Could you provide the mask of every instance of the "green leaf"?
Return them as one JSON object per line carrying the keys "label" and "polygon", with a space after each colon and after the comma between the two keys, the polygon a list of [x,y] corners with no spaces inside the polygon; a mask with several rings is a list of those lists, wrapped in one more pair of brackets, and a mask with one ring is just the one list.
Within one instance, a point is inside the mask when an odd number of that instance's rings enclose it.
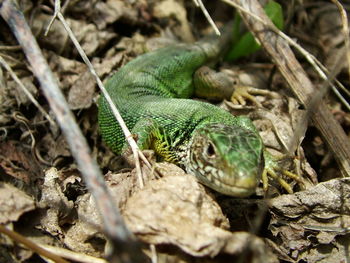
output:
{"label": "green leaf", "polygon": [[[242,35],[239,31],[241,20],[241,18],[237,13],[234,19],[233,46],[226,56],[225,60],[232,61],[244,56],[247,56],[255,52],[261,48],[259,44],[255,40],[253,36],[250,32],[247,32]],[[282,30],[284,25],[283,14],[281,6],[276,2],[271,0],[265,5],[264,9],[267,15],[276,26],[278,29]]]}
{"label": "green leaf", "polygon": [[281,6],[277,2],[271,1],[270,0],[264,8],[265,11],[267,15],[275,25],[278,29],[282,30],[284,26],[283,14]]}

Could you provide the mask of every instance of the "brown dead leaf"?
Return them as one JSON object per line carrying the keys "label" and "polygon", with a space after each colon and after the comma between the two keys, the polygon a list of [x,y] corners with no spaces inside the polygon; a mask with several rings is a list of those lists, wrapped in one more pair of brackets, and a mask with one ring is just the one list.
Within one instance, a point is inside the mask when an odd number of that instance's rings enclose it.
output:
{"label": "brown dead leaf", "polygon": [[0,165],[8,175],[12,176],[17,179],[21,180],[28,183],[40,175],[41,169],[36,163],[32,156],[30,150],[29,152],[25,149],[23,149],[19,143],[15,141],[6,141],[0,144]]}
{"label": "brown dead leaf", "polygon": [[86,65],[83,63],[60,56],[52,52],[47,52],[46,55],[48,57],[49,61],[50,69],[51,67],[56,75],[57,73],[57,79],[59,80],[60,84],[60,88],[64,90],[68,90],[71,86],[73,86],[75,82],[79,79],[80,75],[86,72]]}
{"label": "brown dead leaf", "polygon": [[40,44],[46,48],[46,49],[51,50],[58,54],[62,54],[67,53],[71,44],[67,33],[64,28],[62,24],[57,20],[53,23],[47,36],[44,35],[46,29],[49,24],[53,16],[45,14],[39,12],[32,21],[31,28],[33,32]]}
{"label": "brown dead leaf", "polygon": [[[31,26],[34,33],[36,37],[40,42],[44,46],[49,50],[52,50],[61,55],[65,55],[70,54],[70,52],[75,50],[71,48],[72,44],[62,24],[57,20],[53,24],[47,36],[44,35],[46,29],[52,17],[52,16],[41,13],[34,18]],[[84,21],[76,20],[66,17],[67,22],[70,26],[80,44],[85,52],[88,56],[92,55],[98,49],[104,47],[106,43],[116,36],[116,34],[112,32],[98,30],[95,24]]]}
{"label": "brown dead leaf", "polygon": [[[149,178],[145,178],[145,187],[141,189],[135,172],[118,174],[107,173],[106,180],[116,204],[121,210],[130,230],[144,242],[159,245],[172,245],[180,248],[186,253],[193,256],[212,257],[220,253],[238,256],[245,255],[243,251],[249,250],[248,255],[254,258],[258,263],[261,258],[267,259],[263,262],[277,262],[276,258],[260,238],[245,232],[232,233],[228,231],[229,226],[227,218],[223,215],[219,206],[207,192],[203,186],[199,184],[193,176],[185,174],[183,170],[174,165],[166,163],[157,164],[157,171],[164,177],[155,180],[148,170],[143,174],[148,174]],[[89,193],[79,197],[76,203],[78,219],[75,224],[71,226],[65,234],[64,244],[73,250],[98,256],[104,251],[105,239],[101,232],[101,220],[91,196]]]}
{"label": "brown dead leaf", "polygon": [[155,17],[165,19],[163,18],[175,17],[179,23],[181,25],[175,25],[173,29],[176,34],[176,35],[180,37],[182,41],[187,42],[194,42],[194,37],[192,34],[191,28],[189,23],[187,19],[187,13],[182,3],[179,2],[174,0],[164,0],[159,3],[154,7],[153,14]]}
{"label": "brown dead leaf", "polygon": [[71,19],[67,19],[68,22],[78,41],[82,47],[87,56],[93,55],[98,49],[102,49],[110,40],[116,36],[116,34],[112,32],[108,31],[101,31],[93,24],[88,24],[84,21],[80,21]]}
{"label": "brown dead leaf", "polygon": [[[284,250],[288,251],[289,255],[297,261],[302,260],[309,262],[315,262],[322,259],[326,262],[340,262],[338,261],[332,261],[332,257],[341,255],[345,261],[346,252],[350,245],[349,241],[343,243],[349,235],[347,230],[350,226],[350,179],[344,178],[342,179],[336,179],[321,183],[310,189],[290,195],[283,195],[271,200],[270,206],[273,215],[270,224],[270,228],[276,240]],[[326,247],[328,252],[324,254]]]}
{"label": "brown dead leaf", "polygon": [[92,105],[94,96],[96,83],[95,84],[95,79],[90,72],[91,71],[85,71],[85,73],[81,74],[77,80],[74,83],[69,91],[68,96],[68,103],[71,110],[74,110],[88,108]]}
{"label": "brown dead leaf", "polygon": [[[77,219],[73,225],[65,232],[64,240],[64,244],[72,250],[96,256],[101,256],[105,248],[106,241],[104,235],[101,234],[102,222],[93,198],[90,193],[88,193],[78,197],[75,205],[77,208]],[[133,193],[139,189],[139,183],[135,172],[131,173],[124,173],[114,174],[110,172],[105,175],[106,182],[116,205],[119,209],[123,209],[127,200]]]}
{"label": "brown dead leaf", "polygon": [[[206,192],[203,186],[199,184],[193,176],[184,173],[181,175],[173,175],[169,174],[161,179],[150,182],[147,186],[132,196],[128,199],[123,213],[127,224],[132,231],[136,235],[145,242],[159,245],[162,244],[169,244],[177,246],[191,255],[198,256],[214,256],[231,248],[231,241],[236,238],[227,230],[229,226],[227,219],[223,214],[219,206]],[[235,241],[235,245],[240,246]]]}
{"label": "brown dead leaf", "polygon": [[26,212],[30,211],[34,209],[34,202],[33,198],[17,188],[9,184],[4,183],[0,182],[0,224],[6,224],[10,222],[17,221],[20,216]]}
{"label": "brown dead leaf", "polygon": [[61,133],[57,138],[53,138],[53,136],[51,133],[47,133],[38,143],[38,149],[44,153],[46,154],[45,159],[52,161],[56,160],[57,157],[67,157],[71,156],[70,150],[68,145],[63,135]]}
{"label": "brown dead leaf", "polygon": [[[12,80],[7,82],[8,88],[10,91],[10,95],[16,98],[17,104],[19,105],[23,105],[27,106],[32,103],[31,102],[31,101],[27,95],[19,88],[18,84],[14,81],[13,82]],[[34,79],[33,75],[28,77],[23,77],[22,76],[21,81],[27,90],[32,94],[34,98],[36,98],[38,94],[38,90],[36,86],[33,83]]]}
{"label": "brown dead leaf", "polygon": [[95,7],[93,8],[95,12],[93,13],[92,18],[99,30],[105,29],[108,24],[111,24],[118,20],[125,12],[130,11],[126,9],[126,4],[128,4],[124,1],[118,0],[108,0],[105,2],[99,1],[97,2]]}
{"label": "brown dead leaf", "polygon": [[71,213],[74,206],[73,201],[68,200],[61,188],[61,185],[59,179],[61,177],[60,172],[58,172],[56,168],[50,168],[45,174],[44,182],[42,186],[41,198],[38,203],[38,207],[45,210],[45,214],[41,218],[41,223],[40,227],[54,236],[59,235],[63,235],[63,232],[61,228],[62,223],[62,219],[66,218]]}
{"label": "brown dead leaf", "polygon": [[104,251],[106,243],[106,239],[101,230],[102,222],[94,201],[90,193],[78,197],[75,203],[77,207],[77,214],[78,218],[75,222],[65,233],[63,243],[69,248],[74,251],[86,254],[95,256],[100,257]]}

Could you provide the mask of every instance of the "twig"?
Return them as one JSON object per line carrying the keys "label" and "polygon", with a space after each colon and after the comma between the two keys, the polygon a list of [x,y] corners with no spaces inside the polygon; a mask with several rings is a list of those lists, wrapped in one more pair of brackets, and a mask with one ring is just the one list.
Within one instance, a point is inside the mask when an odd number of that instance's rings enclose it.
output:
{"label": "twig", "polygon": [[202,0],[193,0],[196,6],[200,7],[200,8],[202,11],[204,15],[214,30],[216,35],[220,36],[221,34],[215,23],[206,9],[203,3],[202,4]]}
{"label": "twig", "polygon": [[150,164],[146,158],[139,149],[131,133],[127,127],[119,112],[109,94],[105,88],[102,82],[98,76],[90,61],[81,47],[60,11],[59,1],[57,0],[55,3],[55,12],[53,18],[58,17],[61,22],[68,33],[68,34],[75,46],[81,56],[83,60],[89,68],[90,72],[94,77],[98,85],[106,99],[116,119],[121,127],[126,138],[132,150],[135,162],[136,170],[140,185],[142,188],[144,185],[139,158],[139,156],[143,160],[148,168],[152,168]]}
{"label": "twig", "polygon": [[0,224],[0,233],[2,233],[8,236],[16,242],[25,246],[36,253],[54,261],[54,262],[61,263],[69,263],[69,262],[54,254],[39,246],[32,241],[28,239],[20,234],[14,231],[8,229],[4,226]]}
{"label": "twig", "polygon": [[49,122],[51,126],[55,127],[56,125],[56,124],[48,114],[41,106],[38,102],[28,90],[14,72],[4,59],[0,56],[0,63],[10,74],[12,78],[18,85],[21,90],[27,95],[30,100],[39,110],[43,115]]}
{"label": "twig", "polygon": [[16,51],[21,50],[21,49],[20,45],[12,46],[8,46],[0,45],[0,51]]}
{"label": "twig", "polygon": [[[268,18],[260,5],[256,0],[231,0],[221,0],[236,6],[240,6],[239,10],[245,12],[241,12],[242,17],[247,25],[264,48],[267,53],[272,57],[281,73],[284,77],[296,96],[304,105],[308,106],[311,98],[314,96],[316,90],[299,63],[296,59],[287,42],[284,38],[280,38],[271,32],[274,26]],[[350,176],[350,143],[342,128],[328,109],[324,102],[321,101],[314,110],[310,111],[312,120],[321,133],[336,159],[343,175]],[[329,80],[326,76],[328,82]]]}
{"label": "twig", "polygon": [[44,244],[38,244],[38,246],[39,246],[50,252],[65,258],[71,260],[75,262],[88,263],[108,263],[105,259],[99,258],[98,258],[84,254],[75,252],[64,248],[52,246]]}
{"label": "twig", "polygon": [[58,84],[41,52],[39,47],[21,11],[14,4],[12,0],[2,0],[0,3],[0,13],[3,18],[7,22],[22,48],[28,60],[32,67],[33,72],[39,81],[52,110],[66,138],[72,153],[83,176],[94,198],[103,221],[106,234],[112,239],[119,253],[121,262],[143,262],[141,249],[139,244],[128,230],[106,186],[101,173],[95,160],[91,158],[90,152],[88,145],[79,128],[60,89],[58,88]]}

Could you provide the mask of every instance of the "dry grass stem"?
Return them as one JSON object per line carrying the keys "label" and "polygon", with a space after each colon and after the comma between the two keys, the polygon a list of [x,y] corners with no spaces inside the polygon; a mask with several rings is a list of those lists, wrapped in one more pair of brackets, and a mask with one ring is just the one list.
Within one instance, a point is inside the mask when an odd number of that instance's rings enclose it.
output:
{"label": "dry grass stem", "polygon": [[9,229],[2,225],[0,225],[0,233],[4,234],[8,236],[17,243],[22,244],[31,250],[39,254],[40,255],[52,260],[55,262],[60,263],[70,263],[53,253],[37,245],[37,244],[18,233]]}
{"label": "dry grass stem", "polygon": [[221,34],[218,28],[208,12],[205,7],[201,0],[193,0],[196,5],[196,6],[200,7],[200,8],[202,11],[204,15],[214,30],[215,34],[219,35],[220,36]]}
{"label": "dry grass stem", "polygon": [[51,126],[55,127],[56,125],[56,124],[44,109],[28,90],[14,72],[4,59],[0,56],[0,63],[10,74],[12,78],[18,85],[21,90],[27,95],[30,100],[38,109],[49,122]]}
{"label": "dry grass stem", "polygon": [[[118,110],[112,100],[109,94],[105,88],[101,80],[98,76],[93,66],[70,28],[60,10],[59,0],[55,1],[55,10],[53,18],[58,17],[76,48],[83,60],[87,66],[90,72],[94,77],[98,86],[102,92],[106,99],[116,119],[121,127],[128,142],[132,150],[135,161],[135,164],[138,178],[139,178],[140,185],[142,188],[144,184],[143,179],[139,157],[140,156],[141,158],[150,169],[151,165],[139,149],[131,133],[127,127]],[[52,23],[50,21],[50,26]]]}

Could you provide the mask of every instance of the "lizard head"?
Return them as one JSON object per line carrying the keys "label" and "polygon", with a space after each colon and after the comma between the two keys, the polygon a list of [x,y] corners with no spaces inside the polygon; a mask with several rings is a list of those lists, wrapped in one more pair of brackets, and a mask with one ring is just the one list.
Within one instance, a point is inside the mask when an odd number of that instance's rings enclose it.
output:
{"label": "lizard head", "polygon": [[264,165],[263,152],[263,143],[258,133],[239,125],[210,124],[199,128],[195,131],[188,148],[188,155],[187,172],[194,174],[200,182],[217,191],[224,194],[237,197],[246,197],[254,193],[259,182]]}

